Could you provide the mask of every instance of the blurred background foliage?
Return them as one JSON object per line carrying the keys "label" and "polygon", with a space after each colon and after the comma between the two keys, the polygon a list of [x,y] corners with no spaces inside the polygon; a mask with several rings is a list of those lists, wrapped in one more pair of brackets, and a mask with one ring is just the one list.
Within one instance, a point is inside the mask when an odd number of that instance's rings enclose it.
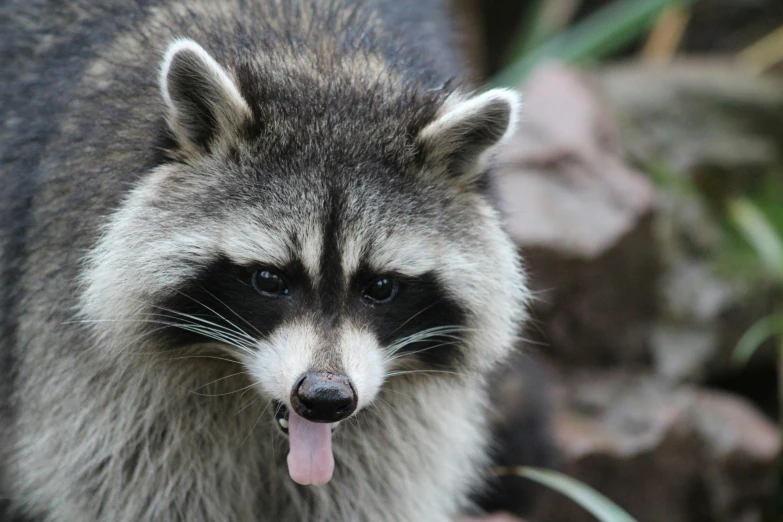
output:
{"label": "blurred background foliage", "polygon": [[[777,426],[777,444],[762,459],[743,461],[737,468],[758,470],[751,480],[732,467],[735,453],[762,448],[764,437],[748,437],[744,448],[695,456],[692,474],[711,474],[705,462],[726,473],[718,478],[696,479],[669,462],[673,456],[687,460],[689,451],[666,453],[666,442],[628,460],[596,451],[593,461],[567,449],[560,467],[615,500],[639,520],[783,521],[783,472],[771,456],[779,455],[780,423],[783,418],[783,72],[783,4],[778,0],[487,0],[467,3],[484,22],[478,36],[484,43],[484,54],[476,60],[491,85],[532,90],[536,73],[552,62],[567,64],[584,76],[614,123],[624,162],[651,182],[656,198],[648,217],[634,217],[631,231],[625,230],[603,253],[582,258],[551,240],[520,233],[515,238],[530,261],[532,277],[543,274],[543,303],[534,314],[541,348],[532,348],[559,382],[562,415],[555,413],[555,431],[563,448],[596,436],[573,435],[574,411],[580,408],[578,422],[612,423],[612,393],[644,388],[642,404],[652,404],[650,388],[675,403],[686,395],[700,405],[705,397],[751,411],[764,425]],[[547,277],[550,266],[575,271],[564,292],[591,286],[580,277],[612,282],[614,273],[623,272],[626,282],[650,277],[653,290],[638,299],[655,302],[641,307],[638,356],[632,353],[638,343],[617,341],[619,354],[608,351],[601,340],[624,336],[609,329],[593,337],[576,335],[576,344],[597,356],[570,353],[562,331],[584,320],[573,309],[558,304],[558,277]],[[562,475],[540,475],[541,471],[518,469],[520,475],[555,488],[579,501],[601,520],[630,521],[630,516]],[[651,486],[637,471],[638,459],[649,459],[645,465],[685,492],[668,511],[649,506],[655,496],[639,490]],[[721,339],[683,371],[667,371],[656,346],[668,343],[675,352],[693,349],[684,339]],[[560,166],[542,168],[527,156],[522,160],[515,160],[508,176],[524,179],[563,174]],[[710,418],[709,434],[694,445],[718,446],[744,432]],[[621,380],[605,403],[586,405],[584,397],[597,391],[591,379]],[[654,263],[633,263],[618,272],[614,251],[623,259],[633,258],[636,251],[656,258]],[[607,292],[595,297],[575,296],[587,305],[619,299],[618,309],[626,307],[621,298]],[[551,509],[533,520],[583,520]],[[668,296],[679,292],[699,294],[697,301],[721,304],[712,306],[678,305],[693,296]],[[507,186],[514,207],[515,187],[539,187],[526,181]],[[634,419],[654,425],[637,406]],[[617,292],[631,293],[646,286],[631,284]],[[638,228],[645,230],[640,241],[629,240]],[[760,480],[747,490],[732,485]],[[647,102],[648,91],[662,98]],[[573,324],[563,328],[563,314]],[[583,408],[601,409],[600,415]]]}

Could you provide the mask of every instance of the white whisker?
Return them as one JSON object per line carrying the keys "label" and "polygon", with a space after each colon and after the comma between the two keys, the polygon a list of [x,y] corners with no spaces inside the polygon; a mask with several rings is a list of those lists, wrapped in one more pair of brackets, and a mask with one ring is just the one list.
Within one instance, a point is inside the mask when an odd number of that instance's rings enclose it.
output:
{"label": "white whisker", "polygon": [[262,333],[251,323],[246,319],[239,314],[230,307],[216,296],[203,287],[204,286],[199,285],[200,288],[216,300],[232,313],[235,315],[253,329],[257,334],[262,335]]}
{"label": "white whisker", "polygon": [[272,402],[270,399],[264,407],[263,411],[259,414],[257,419],[246,436],[242,441],[240,444],[240,448],[244,443],[251,435],[260,421],[268,407]]}
{"label": "white whisker", "polygon": [[383,376],[387,378],[401,375],[414,374],[438,373],[456,375],[458,376],[467,377],[467,374],[452,371],[440,370],[412,370],[408,371],[397,371],[388,373]]}
{"label": "white whisker", "polygon": [[208,306],[204,304],[182,292],[177,291],[177,293],[191,300],[197,304],[205,308],[219,317],[225,321],[235,329],[237,333],[240,333],[249,339],[254,339],[250,335],[240,328],[235,324],[219,313]]}
{"label": "white whisker", "polygon": [[441,347],[452,345],[458,345],[460,342],[446,342],[426,347],[412,352],[408,352],[398,353],[391,357],[383,359],[387,364],[400,359],[404,357],[411,356],[431,350]]}
{"label": "white whisker", "polygon": [[186,390],[195,395],[205,397],[218,397],[230,395],[243,391],[255,386],[255,384],[251,384],[239,389],[228,392],[215,394],[206,394],[191,390]]}
{"label": "white whisker", "polygon": [[240,375],[246,374],[246,372],[242,371],[233,374],[216,379],[205,384],[199,387],[194,391],[197,391],[203,389],[203,388],[220,381],[234,377]]}

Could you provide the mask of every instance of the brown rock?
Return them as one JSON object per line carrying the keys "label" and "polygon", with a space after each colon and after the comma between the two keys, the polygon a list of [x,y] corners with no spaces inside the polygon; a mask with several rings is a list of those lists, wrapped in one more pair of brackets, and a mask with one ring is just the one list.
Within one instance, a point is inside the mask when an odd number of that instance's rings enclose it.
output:
{"label": "brown rock", "polygon": [[502,158],[505,167],[499,172],[500,191],[508,229],[523,251],[537,296],[536,315],[545,343],[557,357],[575,363],[605,363],[648,360],[647,335],[648,322],[653,314],[657,265],[650,218],[655,196],[652,187],[646,178],[623,161],[616,129],[608,113],[579,74],[559,66],[549,66],[536,71],[524,89],[525,106],[520,130]]}
{"label": "brown rock", "polygon": [[[688,386],[673,386],[665,381],[649,376],[601,372],[569,376],[561,385],[555,423],[555,429],[565,472],[595,488],[641,519],[648,520],[719,522],[760,520],[762,503],[773,491],[776,462],[781,450],[780,435],[776,427],[746,401],[727,394]],[[534,519],[538,521],[593,521],[580,507],[566,503],[541,502],[541,511]]]}
{"label": "brown rock", "polygon": [[578,74],[564,67],[549,66],[536,71],[524,89],[524,114],[515,140],[507,149],[501,160],[505,166],[499,174],[503,206],[507,214],[509,231],[521,246],[551,249],[571,258],[594,259],[609,250],[651,210],[654,192],[645,177],[625,164],[615,128],[608,113]]}

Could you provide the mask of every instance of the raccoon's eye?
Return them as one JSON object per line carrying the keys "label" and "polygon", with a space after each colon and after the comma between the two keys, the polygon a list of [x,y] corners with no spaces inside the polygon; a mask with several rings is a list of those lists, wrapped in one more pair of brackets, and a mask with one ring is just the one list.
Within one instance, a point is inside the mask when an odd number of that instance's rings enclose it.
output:
{"label": "raccoon's eye", "polygon": [[262,269],[254,271],[252,278],[253,287],[261,294],[269,296],[281,296],[289,294],[289,289],[284,279],[279,274],[267,269]]}
{"label": "raccoon's eye", "polygon": [[365,288],[363,292],[363,297],[372,304],[385,304],[391,302],[397,294],[399,287],[398,281],[385,276],[381,276],[370,282]]}

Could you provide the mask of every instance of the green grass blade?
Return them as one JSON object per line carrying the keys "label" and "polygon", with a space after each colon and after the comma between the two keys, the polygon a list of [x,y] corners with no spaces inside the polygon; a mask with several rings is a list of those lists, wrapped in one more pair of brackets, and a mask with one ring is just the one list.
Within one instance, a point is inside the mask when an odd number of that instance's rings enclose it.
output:
{"label": "green grass blade", "polygon": [[515,39],[509,46],[508,56],[512,60],[520,59],[554,34],[563,29],[578,6],[579,0],[534,0],[526,11],[521,27],[517,32]]}
{"label": "green grass blade", "polygon": [[779,283],[783,283],[783,239],[758,206],[749,200],[741,198],[730,202],[728,206],[728,216],[734,225],[753,249],[764,267]]}
{"label": "green grass blade", "polygon": [[743,335],[738,342],[732,354],[732,360],[737,364],[743,365],[747,363],[762,343],[774,335],[779,335],[783,334],[783,315],[779,314],[771,314],[755,322]]}
{"label": "green grass blade", "polygon": [[494,78],[490,83],[496,86],[517,87],[534,66],[544,61],[551,60],[579,63],[597,60],[627,44],[648,30],[662,11],[669,7],[694,3],[697,0],[619,0],[605,7],[566,31],[552,38],[509,66]]}
{"label": "green grass blade", "polygon": [[526,478],[560,492],[584,508],[602,522],[637,522],[628,513],[604,496],[583,483],[560,473],[554,471],[528,467],[513,467],[498,469],[498,475],[514,475]]}

